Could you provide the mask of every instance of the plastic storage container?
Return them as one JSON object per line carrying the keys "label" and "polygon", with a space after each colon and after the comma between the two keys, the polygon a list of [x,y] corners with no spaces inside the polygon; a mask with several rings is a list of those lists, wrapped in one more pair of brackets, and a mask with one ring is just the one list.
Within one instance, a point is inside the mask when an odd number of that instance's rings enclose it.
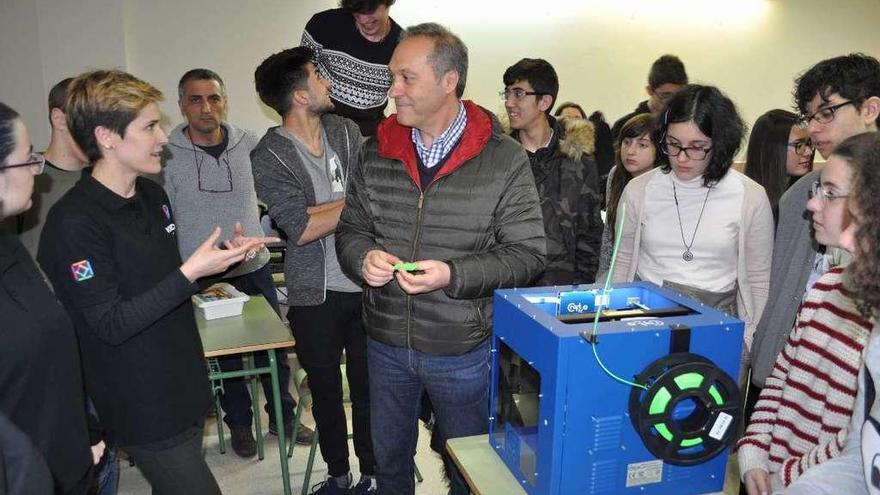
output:
{"label": "plastic storage container", "polygon": [[210,320],[219,318],[242,315],[244,303],[249,300],[249,296],[239,291],[234,287],[227,283],[218,283],[191,297],[193,302],[206,320]]}

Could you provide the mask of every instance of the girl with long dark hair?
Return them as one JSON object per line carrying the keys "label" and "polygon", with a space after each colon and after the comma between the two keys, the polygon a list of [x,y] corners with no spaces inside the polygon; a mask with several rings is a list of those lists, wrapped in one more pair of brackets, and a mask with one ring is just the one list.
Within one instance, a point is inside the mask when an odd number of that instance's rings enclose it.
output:
{"label": "girl with long dark hair", "polygon": [[745,174],[764,187],[774,214],[774,219],[778,218],[778,202],[784,192],[799,178],[812,170],[815,150],[805,127],[801,126],[797,115],[785,110],[775,109],[767,112],[757,119],[752,129],[747,149]]}
{"label": "girl with long dark hair", "polygon": [[599,269],[597,273],[597,280],[607,272],[615,238],[615,228],[617,217],[618,203],[625,187],[630,180],[647,172],[658,165],[658,155],[656,147],[651,137],[653,122],[651,114],[646,113],[634,116],[625,123],[615,144],[615,165],[609,173],[606,185],[606,214],[601,247]]}

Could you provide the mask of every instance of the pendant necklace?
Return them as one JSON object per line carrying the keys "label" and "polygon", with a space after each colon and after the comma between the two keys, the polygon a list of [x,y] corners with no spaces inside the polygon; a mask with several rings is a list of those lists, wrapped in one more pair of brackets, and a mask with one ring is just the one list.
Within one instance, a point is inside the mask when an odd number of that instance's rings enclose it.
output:
{"label": "pendant necklace", "polygon": [[692,261],[694,257],[691,248],[693,246],[698,229],[702,218],[711,188],[707,188],[707,192],[698,218],[693,235],[689,244],[685,240],[676,189],[674,178],[672,182],[674,198],[678,219],[680,229],[681,239],[685,249],[682,255],[682,259],[686,262]]}

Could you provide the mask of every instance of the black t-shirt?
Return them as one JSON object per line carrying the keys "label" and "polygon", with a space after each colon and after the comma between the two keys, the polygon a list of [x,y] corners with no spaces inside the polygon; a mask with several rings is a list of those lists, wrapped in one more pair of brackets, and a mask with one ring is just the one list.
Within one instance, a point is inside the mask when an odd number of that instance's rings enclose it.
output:
{"label": "black t-shirt", "polygon": [[197,146],[211,156],[217,160],[219,160],[221,156],[226,150],[228,146],[229,141],[228,134],[222,126],[220,128],[223,136],[221,141],[218,145],[208,146],[195,145]]}
{"label": "black t-shirt", "polygon": [[190,297],[198,288],[178,270],[181,264],[170,203],[161,187],[147,179],[137,178],[134,197],[122,198],[85,172],[83,177],[50,211],[41,239],[38,258],[74,323],[79,341],[88,392],[109,435],[121,445],[141,445],[167,439],[196,424],[211,405],[211,397],[201,342],[197,329]]}

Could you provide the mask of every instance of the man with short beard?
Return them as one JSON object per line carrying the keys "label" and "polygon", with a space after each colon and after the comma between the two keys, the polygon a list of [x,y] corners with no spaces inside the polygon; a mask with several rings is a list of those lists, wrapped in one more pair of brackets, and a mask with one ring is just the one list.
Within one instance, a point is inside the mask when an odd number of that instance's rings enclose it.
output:
{"label": "man with short beard", "polygon": [[[270,215],[287,238],[285,270],[289,309],[288,316],[296,343],[298,358],[307,373],[314,403],[313,412],[318,430],[321,453],[328,466],[329,477],[314,493],[324,495],[339,495],[376,493],[375,465],[370,428],[370,407],[366,339],[361,319],[361,287],[343,274],[336,256],[335,232],[344,204],[349,174],[357,166],[362,135],[353,121],[331,113],[330,82],[317,72],[313,59],[314,53],[306,46],[277,52],[262,62],[255,72],[256,89],[262,101],[281,116],[283,125],[269,129],[251,155],[257,194],[268,207]],[[359,463],[360,481],[352,487],[340,366],[343,350],[351,401],[354,447]]]}

